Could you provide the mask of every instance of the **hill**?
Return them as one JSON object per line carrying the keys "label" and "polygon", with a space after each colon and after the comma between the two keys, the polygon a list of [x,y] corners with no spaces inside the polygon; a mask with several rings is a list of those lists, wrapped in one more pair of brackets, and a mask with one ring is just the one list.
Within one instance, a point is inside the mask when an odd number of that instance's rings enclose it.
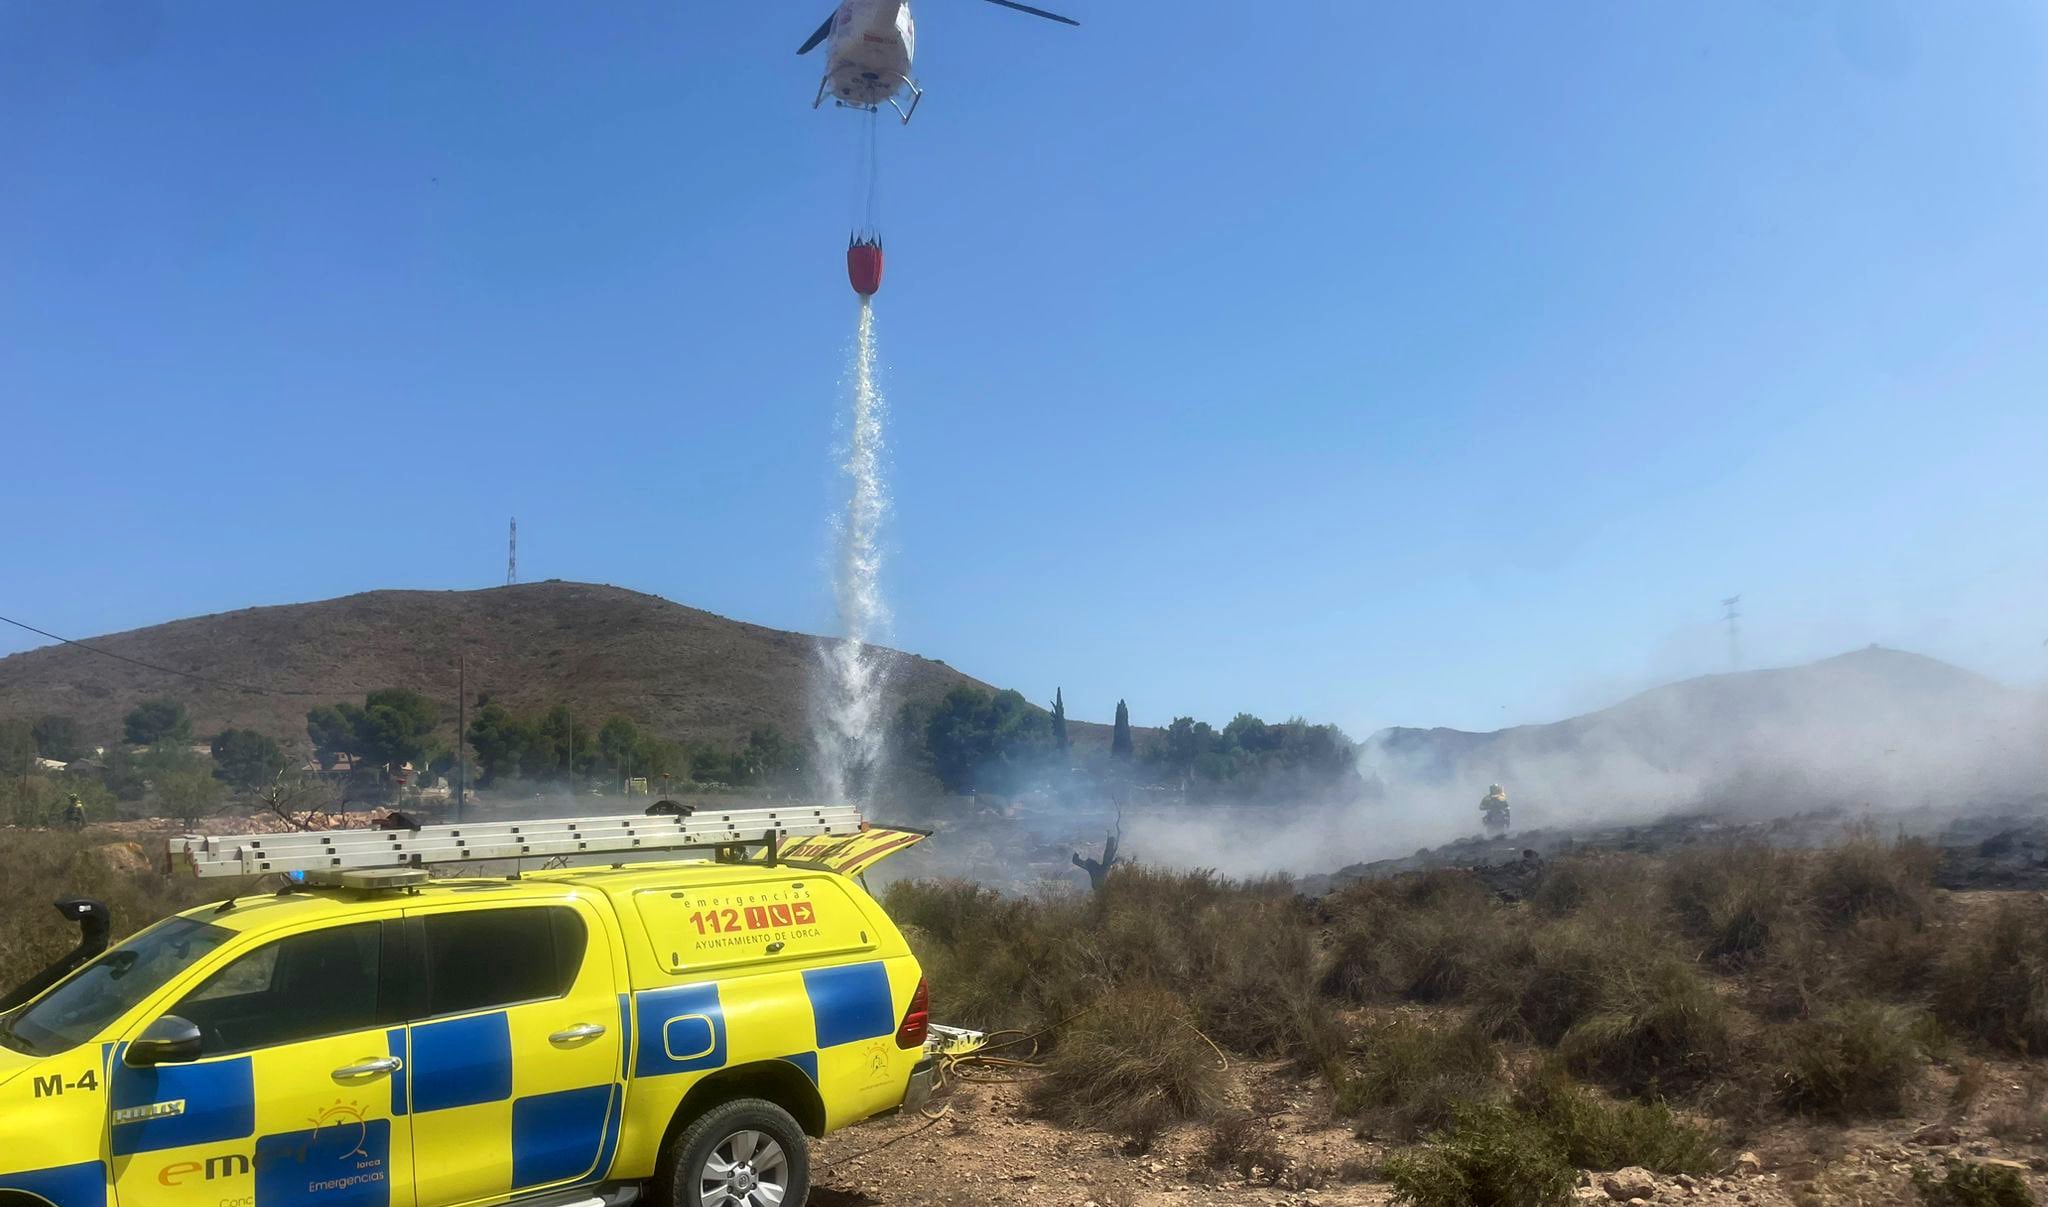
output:
{"label": "hill", "polygon": [[[203,676],[210,683],[145,669],[73,646],[50,646],[0,659],[0,716],[71,715],[95,742],[118,737],[123,716],[141,700],[166,694],[184,702],[202,736],[230,726],[255,728],[304,749],[306,710],[317,704],[360,699],[370,690],[404,685],[442,701],[451,721],[458,695],[458,661],[466,660],[470,698],[485,693],[518,712],[567,703],[587,719],[623,713],[670,740],[725,743],[767,724],[793,736],[807,731],[807,693],[821,638],[740,622],[642,593],[609,586],[551,581],[472,591],[377,591],[320,602],[242,609],[90,639],[85,643],[118,656]],[[957,685],[994,689],[938,661],[896,652],[890,712],[904,699],[938,697]],[[1108,745],[1108,727],[1075,724],[1076,741]]]}
{"label": "hill", "polygon": [[2034,790],[2043,776],[2040,705],[2029,695],[1931,658],[1875,646],[1807,665],[1700,677],[1652,689],[1607,709],[1559,722],[1480,733],[1443,729],[1394,728],[1375,734],[1366,745],[1366,764],[1390,798],[1417,794],[1475,805],[1489,783],[1504,784],[1517,805],[1516,824],[1693,807],[1818,807],[1867,803],[1903,805],[2002,797]]}

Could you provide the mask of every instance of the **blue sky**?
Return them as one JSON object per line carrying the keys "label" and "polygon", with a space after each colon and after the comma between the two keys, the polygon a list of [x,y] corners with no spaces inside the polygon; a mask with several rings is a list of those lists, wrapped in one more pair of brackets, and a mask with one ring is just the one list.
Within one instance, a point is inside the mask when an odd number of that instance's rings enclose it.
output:
{"label": "blue sky", "polygon": [[[1715,600],[1742,592],[1747,660],[1781,663],[1884,641],[2029,684],[2048,673],[2048,237],[2048,11],[2022,0],[1953,6],[1878,0],[1210,6],[1067,0],[1076,30],[964,0],[922,0],[919,71],[930,94],[911,127],[881,131],[889,281],[877,304],[891,413],[895,643],[1100,719],[1125,695],[1136,719],[1306,714],[1361,734],[1386,723],[1490,726],[1555,718],[1657,680],[1726,666]],[[389,587],[483,587],[502,581],[505,518],[519,516],[523,576],[609,581],[772,626],[825,630],[834,433],[855,306],[841,268],[862,118],[808,107],[821,63],[791,54],[826,7],[703,3],[336,5],[0,2],[0,401],[6,420],[0,611],[67,634],[96,634],[203,612]]]}

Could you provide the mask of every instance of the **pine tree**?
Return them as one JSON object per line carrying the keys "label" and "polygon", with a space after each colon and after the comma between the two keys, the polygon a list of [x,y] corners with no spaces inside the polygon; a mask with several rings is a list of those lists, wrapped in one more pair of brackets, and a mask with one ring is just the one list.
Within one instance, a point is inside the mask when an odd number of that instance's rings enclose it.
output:
{"label": "pine tree", "polygon": [[1052,721],[1053,735],[1058,749],[1064,754],[1069,750],[1070,744],[1061,689],[1057,688],[1052,713]]}
{"label": "pine tree", "polygon": [[1128,709],[1125,701],[1119,700],[1116,709],[1111,753],[1113,757],[1130,758],[1133,754],[1133,744],[1130,730]]}

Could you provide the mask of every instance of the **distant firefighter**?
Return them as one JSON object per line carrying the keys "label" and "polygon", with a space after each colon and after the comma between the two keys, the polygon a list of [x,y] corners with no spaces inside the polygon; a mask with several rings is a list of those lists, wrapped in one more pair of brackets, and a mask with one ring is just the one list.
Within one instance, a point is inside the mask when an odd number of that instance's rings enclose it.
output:
{"label": "distant firefighter", "polygon": [[1481,802],[1480,807],[1484,829],[1491,836],[1497,837],[1506,833],[1510,826],[1510,807],[1507,795],[1500,784],[1492,784]]}

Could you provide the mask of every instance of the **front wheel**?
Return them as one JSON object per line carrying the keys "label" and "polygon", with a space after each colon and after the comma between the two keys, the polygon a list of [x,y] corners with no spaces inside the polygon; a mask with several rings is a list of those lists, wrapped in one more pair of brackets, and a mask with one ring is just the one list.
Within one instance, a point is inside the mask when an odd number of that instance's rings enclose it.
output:
{"label": "front wheel", "polygon": [[662,1200],[677,1207],[801,1207],[809,1191],[808,1143],[796,1121],[780,1107],[762,1099],[737,1099],[718,1105],[690,1124],[676,1140],[665,1173],[668,1192]]}

